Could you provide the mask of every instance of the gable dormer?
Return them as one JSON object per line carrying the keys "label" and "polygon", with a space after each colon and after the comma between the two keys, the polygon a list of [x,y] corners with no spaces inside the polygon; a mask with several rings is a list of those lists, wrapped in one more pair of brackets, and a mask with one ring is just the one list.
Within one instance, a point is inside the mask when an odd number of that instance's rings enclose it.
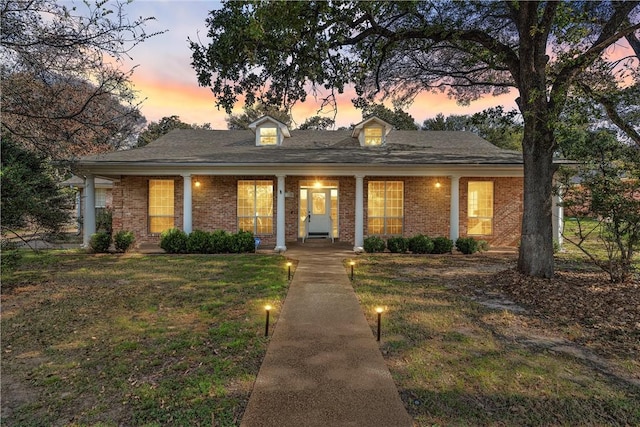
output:
{"label": "gable dormer", "polygon": [[286,137],[290,137],[290,133],[287,125],[277,120],[270,116],[266,115],[249,124],[249,128],[255,133],[256,141],[256,146],[277,146],[281,145],[284,138]]}
{"label": "gable dormer", "polygon": [[385,145],[386,137],[391,131],[394,126],[375,116],[372,116],[355,125],[351,137],[358,138],[360,145],[364,147],[372,147]]}

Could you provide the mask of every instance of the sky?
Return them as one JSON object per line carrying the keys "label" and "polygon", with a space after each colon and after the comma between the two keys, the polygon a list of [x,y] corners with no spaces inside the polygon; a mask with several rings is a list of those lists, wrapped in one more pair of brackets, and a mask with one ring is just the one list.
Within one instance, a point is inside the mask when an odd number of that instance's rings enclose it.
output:
{"label": "sky", "polygon": [[[128,68],[136,66],[131,80],[142,104],[141,111],[148,121],[157,121],[164,117],[176,115],[184,122],[191,124],[210,123],[213,129],[226,129],[226,112],[216,109],[214,97],[209,88],[198,86],[196,74],[191,65],[191,52],[187,38],[199,40],[204,44],[208,43],[206,36],[207,30],[205,21],[209,11],[220,6],[219,2],[184,0],[135,0],[123,9],[131,20],[141,17],[154,17],[155,21],[149,21],[145,27],[146,34],[166,30],[163,34],[157,35],[137,46],[130,53],[132,59],[123,65]],[[496,97],[489,96],[465,106],[457,105],[456,101],[441,93],[436,94],[430,93],[420,93],[413,104],[407,111],[420,125],[425,119],[434,117],[438,114],[470,114],[501,104],[508,110],[515,108],[516,95],[512,93]],[[361,121],[361,113],[350,104],[355,92],[351,91],[342,95],[338,100],[336,127],[347,126]],[[297,104],[293,110],[294,123],[301,124],[307,118],[317,114],[319,106],[311,99],[306,102]],[[233,112],[242,113],[242,106],[238,105]]]}

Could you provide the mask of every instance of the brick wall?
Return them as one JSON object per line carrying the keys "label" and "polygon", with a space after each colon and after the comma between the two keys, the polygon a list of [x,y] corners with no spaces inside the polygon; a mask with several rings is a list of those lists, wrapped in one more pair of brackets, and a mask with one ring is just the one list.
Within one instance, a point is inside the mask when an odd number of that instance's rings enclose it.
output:
{"label": "brick wall", "polygon": [[[369,181],[404,181],[404,236],[410,236],[420,233],[434,237],[449,236],[450,200],[451,180],[444,177],[386,177],[382,178],[364,177],[364,235],[367,236],[367,190]],[[192,197],[192,228],[207,231],[221,229],[231,233],[237,232],[237,180],[271,180],[274,185],[274,234],[261,237],[263,247],[275,246],[275,235],[277,223],[277,179],[272,176],[255,177],[207,176],[192,176],[192,183],[199,182],[199,187],[193,186]],[[124,229],[134,231],[137,245],[148,243],[159,243],[159,236],[148,233],[147,207],[148,201],[148,183],[150,179],[173,179],[175,208],[174,225],[181,229],[183,221],[183,180],[182,176],[157,177],[123,176],[121,180],[113,185],[113,226],[115,231]],[[491,236],[478,236],[495,246],[502,245],[516,245],[519,240],[522,211],[522,178],[466,178],[460,178],[460,235],[465,237],[467,229],[467,185],[469,181],[489,180],[494,182],[494,230]],[[339,190],[339,240],[353,243],[355,222],[355,177],[314,177],[319,181],[337,181]],[[310,177],[288,176],[285,181],[285,192],[292,194],[285,198],[285,238],[288,243],[298,239],[300,181],[309,181]]]}

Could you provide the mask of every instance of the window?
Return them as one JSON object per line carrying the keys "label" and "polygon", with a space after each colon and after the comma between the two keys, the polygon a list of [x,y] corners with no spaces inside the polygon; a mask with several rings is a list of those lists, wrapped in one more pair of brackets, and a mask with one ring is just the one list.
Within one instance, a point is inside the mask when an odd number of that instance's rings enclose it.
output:
{"label": "window", "polygon": [[106,201],[107,189],[105,188],[96,188],[95,191],[95,208],[106,208]]}
{"label": "window", "polygon": [[487,181],[480,182],[468,182],[468,235],[491,235],[493,231],[493,192],[494,194],[493,182]]}
{"label": "window", "polygon": [[246,181],[238,181],[237,208],[238,230],[250,231],[257,235],[273,234],[273,181],[250,180]]}
{"label": "window", "polygon": [[174,227],[174,180],[149,180],[149,200],[148,204],[149,232],[154,234],[163,232]]}
{"label": "window", "polygon": [[383,139],[383,128],[376,126],[368,126],[364,128],[365,146],[378,146],[382,145]]}
{"label": "window", "polygon": [[368,185],[368,235],[401,235],[403,232],[403,182],[393,181],[370,181]]}
{"label": "window", "polygon": [[260,145],[277,145],[278,139],[277,128],[273,127],[260,127],[259,130],[260,139],[259,142]]}

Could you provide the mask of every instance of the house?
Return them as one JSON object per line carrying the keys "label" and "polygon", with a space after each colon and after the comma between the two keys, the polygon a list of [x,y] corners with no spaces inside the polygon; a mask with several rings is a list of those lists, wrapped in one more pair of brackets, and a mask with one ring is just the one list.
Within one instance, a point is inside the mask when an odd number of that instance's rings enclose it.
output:
{"label": "house", "polygon": [[[77,173],[86,177],[87,203],[93,203],[91,191],[97,177],[113,181],[113,228],[134,231],[137,244],[158,243],[162,231],[176,226],[188,232],[197,229],[208,231],[222,229],[231,232],[248,229],[261,239],[261,245],[284,251],[287,243],[315,237],[329,238],[351,243],[360,252],[365,236],[416,235],[447,236],[455,240],[458,236],[472,236],[496,246],[518,245],[523,205],[523,165],[521,153],[498,148],[473,133],[440,131],[401,131],[376,117],[362,121],[351,130],[337,131],[293,130],[268,115],[250,124],[250,130],[206,130],[178,129],[141,148],[85,157],[78,162]],[[85,218],[85,245],[91,234],[91,218]]]}
{"label": "house", "polygon": [[[75,191],[75,197],[73,211],[71,217],[77,223],[78,229],[78,234],[82,234],[82,227],[84,215],[85,183],[85,179],[74,174],[72,177],[60,183],[60,187],[68,187]],[[111,208],[112,202],[112,195],[113,181],[106,179],[94,178],[94,201],[95,217],[99,217],[106,210]]]}

